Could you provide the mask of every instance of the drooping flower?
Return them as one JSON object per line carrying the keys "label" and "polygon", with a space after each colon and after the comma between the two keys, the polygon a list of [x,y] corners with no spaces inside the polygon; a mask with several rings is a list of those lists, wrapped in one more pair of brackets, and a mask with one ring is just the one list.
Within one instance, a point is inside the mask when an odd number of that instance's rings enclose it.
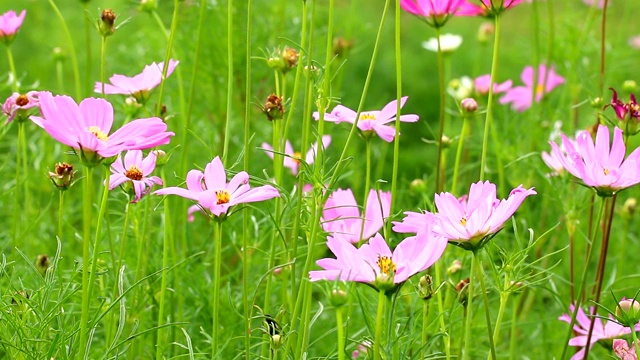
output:
{"label": "drooping flower", "polygon": [[39,107],[39,100],[38,98],[39,92],[35,91],[31,91],[25,94],[21,94],[14,92],[4,103],[2,109],[3,113],[7,116],[7,124],[17,117],[17,121],[23,121],[30,117],[31,109]]}
{"label": "drooping flower", "polygon": [[447,240],[436,235],[429,230],[403,240],[392,252],[384,238],[378,233],[359,248],[350,243],[331,236],[327,237],[327,246],[337,258],[320,259],[316,262],[323,270],[310,271],[309,276],[312,281],[326,280],[331,281],[339,280],[360,282],[369,284],[381,291],[388,291],[403,283],[412,276],[426,269],[432,265],[442,256],[447,244]]}
{"label": "drooping flower", "polygon": [[[290,168],[293,175],[297,175],[299,170],[301,161],[303,161],[310,166],[315,160],[318,147],[317,142],[313,144],[306,154],[304,159],[302,159],[302,154],[293,150],[291,143],[287,140],[285,144],[283,164],[285,167]],[[265,142],[261,146],[269,157],[273,159],[274,155],[272,146]],[[322,138],[322,148],[325,149],[331,144],[331,135],[324,135]]]}
{"label": "drooping flower", "polygon": [[406,216],[401,223],[394,223],[394,232],[420,232],[422,224],[428,224],[433,217],[434,224],[433,229],[435,233],[444,237],[454,244],[463,248],[472,250],[481,247],[496,233],[502,228],[507,220],[514,214],[525,198],[536,193],[533,189],[525,189],[521,185],[512,190],[508,198],[500,200],[496,197],[496,186],[488,181],[484,182],[480,181],[471,185],[469,194],[458,199],[450,193],[435,194],[435,204],[438,211],[436,214],[405,212]]}
{"label": "drooping flower", "polygon": [[[622,339],[614,339],[612,348],[614,352],[618,357],[619,359],[624,360],[637,360],[638,358],[636,352],[636,347],[632,341],[631,347],[626,340]],[[635,341],[640,348],[640,340]]]}
{"label": "drooping flower", "polygon": [[384,224],[384,219],[389,216],[391,200],[391,196],[390,192],[378,191],[371,189],[367,198],[366,207],[364,215],[364,226],[362,214],[351,190],[349,189],[344,190],[338,189],[330,195],[325,204],[322,217],[322,223],[323,229],[335,239],[351,243],[357,243],[360,241],[368,239],[381,229]]}
{"label": "drooping flower", "polygon": [[[453,34],[441,34],[440,37],[440,50],[444,53],[451,53],[458,49],[461,44],[462,44],[463,40],[461,36]],[[437,38],[431,38],[428,40],[423,42],[422,45],[424,49],[434,52],[438,52],[438,42]]]}
{"label": "drooping flower", "polygon": [[21,11],[20,15],[17,15],[15,11],[11,10],[1,15],[0,16],[0,42],[2,42],[7,46],[11,44],[15,36],[22,24],[26,15],[26,10]]}
{"label": "drooping flower", "polygon": [[537,73],[537,84],[533,85],[534,79],[534,69],[530,66],[525,67],[521,75],[521,79],[525,86],[516,86],[507,91],[498,101],[502,104],[511,104],[512,109],[521,112],[532,106],[532,97],[535,92],[535,101],[540,102],[544,94],[550,93],[555,88],[565,82],[564,78],[558,75],[553,67],[547,68],[545,64],[540,64]]}
{"label": "drooping flower", "polygon": [[610,196],[619,191],[634,185],[640,183],[640,148],[633,151],[625,160],[626,148],[624,143],[622,130],[614,127],[613,142],[610,146],[610,133],[608,127],[599,124],[596,137],[595,144],[589,132],[583,131],[577,135],[575,146],[563,133],[562,140],[564,151],[555,143],[551,142],[552,151],[561,162],[566,171],[578,178],[586,185],[593,188],[602,196]]}
{"label": "drooping flower", "polygon": [[144,158],[141,150],[130,150],[123,156],[121,155],[111,166],[112,175],[110,179],[109,190],[113,190],[116,187],[124,184],[129,189],[124,189],[127,191],[132,188],[134,196],[131,202],[134,203],[138,202],[142,196],[148,194],[154,185],[163,185],[163,181],[158,176],[149,176],[154,170],[156,166],[156,152],[152,151]]}
{"label": "drooping flower", "polygon": [[[116,74],[109,78],[111,84],[104,83],[104,94],[121,94],[134,96],[139,102],[144,103],[150,97],[150,91],[161,83],[162,79],[162,74],[164,66],[164,62],[157,63],[153,62],[152,64],[146,65],[141,73],[132,77]],[[166,77],[169,77],[180,62],[172,59],[168,63]],[[103,83],[96,82],[94,90],[97,93],[102,93]]]}
{"label": "drooping flower", "polygon": [[496,16],[505,11],[523,2],[525,0],[482,0],[480,5],[475,4],[475,0],[474,1],[466,0],[464,4],[462,4],[460,12],[461,11],[468,15],[475,16],[491,17]]}
{"label": "drooping flower", "polygon": [[[486,74],[478,77],[474,79],[474,84],[476,92],[480,95],[484,95],[488,94],[490,88],[491,76],[490,74]],[[505,92],[512,88],[512,80],[508,80],[500,84],[494,82],[493,87],[493,93],[496,94]]]}
{"label": "drooping flower", "polygon": [[465,0],[400,0],[400,6],[406,11],[421,18],[431,26],[438,28],[444,26],[445,24],[451,16],[459,16],[471,15],[473,14],[461,7],[465,4]]}
{"label": "drooping flower", "polygon": [[624,102],[618,98],[617,92],[612,88],[609,89],[613,92],[611,103],[605,105],[605,108],[611,106],[615,112],[619,122],[619,126],[624,132],[633,135],[640,131],[639,127],[640,123],[640,104],[637,102],[635,94],[632,93],[628,102]]}
{"label": "drooping flower", "polygon": [[[590,348],[597,342],[601,340],[611,340],[624,335],[631,333],[631,328],[622,326],[613,321],[611,315],[608,316],[610,320],[604,321],[599,318],[595,318],[593,330],[591,335]],[[576,319],[573,329],[577,335],[569,340],[569,346],[581,347],[581,349],[572,356],[571,360],[579,360],[584,357],[585,349],[587,342],[592,319],[586,314],[582,308],[578,308]],[[572,318],[571,314],[575,311],[575,307],[572,303],[570,306],[570,314],[564,314],[558,319],[570,324]],[[640,322],[634,326],[636,331],[640,331]],[[589,313],[593,313],[594,310],[592,306]]]}
{"label": "drooping flower", "polygon": [[125,150],[141,150],[167,144],[174,132],[167,132],[167,126],[161,119],[156,117],[133,120],[109,135],[113,124],[113,106],[104,99],[90,98],[84,99],[79,105],[69,96],[54,96],[48,92],[40,92],[39,96],[42,118],[32,116],[32,120],[39,125],[56,140],[81,152],[81,158],[87,166],[97,165],[104,158],[112,157]]}
{"label": "drooping flower", "polygon": [[[390,123],[396,120],[397,112],[397,100],[389,102],[381,111],[364,111],[360,114],[357,126],[362,132],[364,137],[370,137],[375,133],[385,141],[390,142],[394,140],[395,136],[395,128],[386,124]],[[357,112],[342,105],[337,105],[331,112],[325,115],[324,120],[337,123],[344,121],[352,124],[356,122],[356,118]],[[419,119],[418,115],[412,114],[400,115],[400,121],[405,122],[415,122]],[[400,107],[403,107],[408,97],[402,97]],[[313,116],[315,120],[319,120],[319,113],[314,111]]]}
{"label": "drooping flower", "polygon": [[205,168],[204,174],[201,170],[191,170],[187,175],[186,181],[187,189],[179,187],[169,187],[155,191],[154,194],[159,195],[176,195],[199,202],[198,203],[199,208],[190,209],[189,217],[191,218],[195,209],[203,209],[207,210],[216,217],[224,217],[232,206],[244,203],[256,202],[265,200],[280,196],[278,190],[269,185],[265,185],[255,188],[251,188],[249,184],[249,176],[247,172],[243,171],[239,172],[227,183],[227,176],[226,171],[219,157],[215,157]]}

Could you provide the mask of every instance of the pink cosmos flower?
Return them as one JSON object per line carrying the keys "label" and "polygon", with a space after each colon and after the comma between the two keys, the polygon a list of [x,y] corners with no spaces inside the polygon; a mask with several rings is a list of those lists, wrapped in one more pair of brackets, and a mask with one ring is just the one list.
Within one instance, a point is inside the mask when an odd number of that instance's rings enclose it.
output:
{"label": "pink cosmos flower", "polygon": [[42,118],[32,116],[32,120],[39,125],[56,140],[81,152],[82,159],[88,164],[96,165],[104,158],[115,156],[124,150],[140,150],[168,144],[174,132],[167,132],[167,125],[158,117],[133,120],[109,135],[113,122],[113,106],[104,99],[90,98],[84,99],[78,106],[70,96],[54,96],[49,92],[40,92],[39,96],[42,115]]}
{"label": "pink cosmos flower", "polygon": [[499,200],[496,196],[496,186],[488,181],[484,182],[478,182],[471,185],[469,194],[458,199],[449,193],[435,194],[435,204],[438,211],[436,214],[406,212],[407,217],[400,223],[394,223],[394,232],[418,232],[422,230],[421,224],[429,224],[433,216],[433,231],[437,234],[443,236],[456,245],[468,249],[474,249],[482,246],[490,239],[490,235],[497,233],[508,219],[514,214],[525,198],[536,193],[533,189],[524,189],[521,185],[511,191],[507,199]]}
{"label": "pink cosmos flower", "polygon": [[[612,316],[609,314],[609,320],[605,322],[599,318],[595,318],[594,327],[591,335],[590,348],[599,340],[609,340],[631,333],[631,329],[618,324],[612,320]],[[569,346],[583,347],[576,354],[572,356],[571,360],[578,360],[583,359],[586,345],[588,341],[588,335],[592,319],[586,314],[582,308],[579,308],[576,317],[576,322],[573,328],[578,335],[569,340]],[[572,303],[570,306],[570,314],[564,314],[558,319],[570,324],[575,307]],[[635,330],[640,332],[640,322],[635,325]],[[593,313],[594,309],[592,306],[589,313]]]}
{"label": "pink cosmos flower", "polygon": [[507,91],[505,95],[499,100],[501,104],[511,104],[512,109],[521,112],[531,107],[532,103],[532,96],[535,92],[535,101],[540,102],[544,94],[549,93],[555,88],[565,82],[564,78],[556,74],[554,67],[547,68],[544,64],[540,64],[537,73],[538,74],[537,85],[533,85],[534,77],[534,69],[530,66],[525,67],[521,75],[521,79],[525,86],[520,86],[514,87]]}
{"label": "pink cosmos flower", "polygon": [[551,142],[552,151],[561,162],[566,171],[576,177],[581,179],[584,184],[595,189],[602,196],[609,196],[619,191],[634,185],[640,183],[640,148],[633,151],[625,161],[626,147],[624,143],[622,130],[616,127],[614,129],[613,142],[610,147],[610,135],[608,127],[599,124],[596,137],[595,144],[589,132],[583,131],[577,135],[575,146],[563,133],[562,140],[564,147],[564,153],[557,144]]}
{"label": "pink cosmos flower", "polygon": [[[104,84],[104,90],[105,94],[121,94],[134,96],[138,101],[143,103],[148,100],[150,91],[161,83],[162,79],[162,73],[164,66],[164,62],[154,63],[146,66],[141,73],[132,77],[116,74],[110,77],[111,84]],[[168,78],[180,62],[172,59],[171,59],[168,66],[166,76]],[[96,82],[94,90],[97,93],[102,93],[102,88],[103,84],[100,82]]]}
{"label": "pink cosmos flower", "polygon": [[38,98],[39,92],[35,91],[31,91],[25,94],[20,94],[15,92],[7,99],[3,105],[2,110],[7,117],[7,124],[17,117],[19,121],[26,120],[29,116],[30,109],[39,107],[39,100]]}
{"label": "pink cosmos flower", "polygon": [[154,194],[159,195],[176,195],[199,202],[197,208],[192,207],[189,211],[189,217],[192,221],[192,216],[196,209],[205,209],[211,212],[215,217],[225,216],[230,207],[243,203],[257,202],[280,196],[279,191],[272,186],[266,185],[255,188],[251,188],[249,184],[249,175],[244,171],[237,173],[227,184],[227,175],[224,167],[219,157],[215,157],[205,168],[204,174],[201,170],[191,170],[187,175],[186,181],[187,189],[176,187],[170,187],[155,191]]}
{"label": "pink cosmos flower", "polygon": [[[584,3],[589,6],[593,6],[596,4],[596,0],[583,0]],[[604,7],[605,1],[603,0],[598,0],[597,2],[597,6],[599,9],[603,9]],[[613,0],[609,0],[608,5],[610,6],[612,1]]]}
{"label": "pink cosmos flower", "polygon": [[[484,95],[488,94],[490,86],[491,76],[490,74],[486,74],[478,77],[474,79],[474,84],[476,91],[479,95]],[[493,87],[493,92],[494,94],[506,92],[507,90],[511,89],[512,85],[512,80],[508,80],[500,84],[494,82]]]}
{"label": "pink cosmos flower", "polygon": [[400,5],[402,9],[412,14],[423,18],[430,25],[436,27],[440,27],[444,25],[450,16],[458,15],[456,16],[472,15],[462,7],[465,3],[465,0],[400,0]]}
{"label": "pink cosmos flower", "polygon": [[26,10],[22,10],[19,16],[12,10],[0,15],[0,42],[2,42],[6,45],[10,45],[23,22],[26,14]]}
{"label": "pink cosmos flower", "polygon": [[[612,348],[614,352],[618,357],[619,359],[624,360],[638,360],[636,352],[636,348],[633,343],[630,347],[629,343],[625,340],[621,339],[614,339]],[[640,340],[637,340],[638,346],[640,346]]]}
{"label": "pink cosmos flower", "polygon": [[143,153],[139,150],[130,150],[123,156],[121,155],[111,166],[112,175],[110,179],[109,190],[113,190],[116,187],[123,184],[129,184],[133,187],[134,197],[132,203],[138,202],[142,196],[149,193],[154,184],[163,185],[163,181],[158,176],[149,176],[156,167],[156,152],[152,151],[143,160]]}
{"label": "pink cosmos flower", "polygon": [[[397,104],[397,100],[389,102],[381,111],[369,111],[361,112],[357,125],[365,136],[370,136],[374,132],[385,141],[390,142],[394,140],[395,136],[395,128],[391,126],[385,125],[396,120]],[[331,113],[325,114],[324,120],[339,123],[343,121],[353,124],[356,120],[357,112],[342,105],[337,105]],[[415,122],[419,119],[418,115],[411,114],[400,116],[400,121],[405,122]],[[408,97],[402,97],[400,107],[403,107]],[[319,113],[314,111],[313,116],[315,120],[319,120]]]}
{"label": "pink cosmos flower", "polygon": [[[294,152],[291,143],[287,140],[285,144],[284,155],[286,155],[283,160],[283,165],[286,167],[291,169],[293,176],[297,175],[300,167],[301,157],[302,156],[300,152]],[[318,145],[316,141],[307,152],[303,162],[309,165],[313,164],[317,153]],[[274,156],[273,151],[273,147],[269,144],[265,142],[261,146],[269,157],[273,159]],[[324,135],[322,138],[322,148],[325,149],[331,144],[331,135]]]}
{"label": "pink cosmos flower", "polygon": [[322,223],[323,229],[335,239],[351,243],[358,243],[359,241],[368,239],[381,229],[384,224],[384,219],[389,216],[391,200],[391,196],[390,192],[378,191],[371,189],[367,198],[366,208],[364,216],[364,227],[362,215],[351,190],[349,189],[344,190],[338,189],[329,196],[323,210]]}
{"label": "pink cosmos flower", "polygon": [[476,5],[477,0],[469,1],[471,0],[467,0],[461,7],[461,11],[468,15],[475,16],[489,16],[498,14],[523,2],[525,0],[480,0],[482,5]]}
{"label": "pink cosmos flower", "polygon": [[446,239],[435,235],[430,231],[426,231],[405,239],[392,252],[384,238],[378,233],[359,248],[348,242],[329,236],[327,240],[327,245],[336,258],[319,259],[316,263],[324,270],[310,271],[309,276],[312,281],[326,280],[331,281],[351,281],[367,283],[382,291],[386,291],[402,283],[412,276],[426,269],[432,265],[442,256],[447,244]]}
{"label": "pink cosmos flower", "polygon": [[622,121],[626,121],[628,114],[628,118],[633,120],[640,121],[640,106],[637,101],[635,94],[631,94],[629,102],[626,103],[619,99],[616,91],[612,88],[609,89],[613,92],[611,103],[604,106],[606,107],[611,106],[614,110],[618,119]]}

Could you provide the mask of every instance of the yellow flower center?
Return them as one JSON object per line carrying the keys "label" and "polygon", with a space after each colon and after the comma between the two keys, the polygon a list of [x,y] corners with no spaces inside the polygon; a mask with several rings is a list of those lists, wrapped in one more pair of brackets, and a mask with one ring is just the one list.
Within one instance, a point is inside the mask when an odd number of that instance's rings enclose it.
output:
{"label": "yellow flower center", "polygon": [[92,126],[87,129],[87,130],[93,134],[99,139],[103,141],[107,141],[108,139],[108,135],[103,132],[99,127],[95,126]]}
{"label": "yellow flower center", "polygon": [[130,179],[133,180],[139,181],[143,178],[143,174],[141,169],[137,166],[133,165],[129,167],[129,169],[125,172],[125,176]]}
{"label": "yellow flower center", "polygon": [[301,153],[297,151],[293,153],[292,158],[293,161],[299,164],[301,161],[301,159]]}
{"label": "yellow flower center", "polygon": [[396,271],[396,266],[393,262],[390,257],[378,255],[378,259],[375,264],[379,267],[381,272],[387,275],[391,275],[390,272],[391,270],[394,274]]}
{"label": "yellow flower center", "polygon": [[467,220],[467,218],[466,217],[462,217],[460,221],[460,223],[462,226],[466,226]]}
{"label": "yellow flower center", "polygon": [[603,171],[603,172],[605,176],[608,175],[609,175],[609,169],[605,168]]}
{"label": "yellow flower center", "polygon": [[226,190],[218,190],[214,193],[216,193],[217,203],[215,204],[220,205],[228,203],[229,203],[230,199],[230,195],[228,191]]}
{"label": "yellow flower center", "polygon": [[536,87],[536,93],[537,97],[539,95],[543,95],[544,93],[544,88],[543,84],[538,84]]}
{"label": "yellow flower center", "polygon": [[360,115],[359,120],[376,120],[376,116],[374,114],[368,113],[363,113],[361,114]]}

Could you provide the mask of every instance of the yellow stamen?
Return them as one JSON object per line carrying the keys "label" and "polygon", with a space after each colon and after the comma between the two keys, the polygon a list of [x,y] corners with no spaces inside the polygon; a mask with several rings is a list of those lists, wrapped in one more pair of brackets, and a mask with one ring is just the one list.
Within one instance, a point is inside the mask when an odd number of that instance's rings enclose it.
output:
{"label": "yellow stamen", "polygon": [[292,160],[296,162],[296,163],[300,163],[301,160],[298,159],[301,159],[301,153],[296,151],[297,152],[294,152],[292,156]]}
{"label": "yellow stamen", "polygon": [[230,195],[228,191],[226,190],[218,190],[214,193],[216,193],[217,203],[215,204],[220,205],[228,203],[229,203],[230,199]]}
{"label": "yellow stamen", "polygon": [[359,120],[376,120],[376,116],[374,114],[368,113],[363,113],[361,114],[360,115]]}
{"label": "yellow stamen", "polygon": [[466,217],[462,217],[462,220],[461,218],[460,222],[462,226],[466,226],[467,220],[467,218]]}
{"label": "yellow stamen", "polygon": [[391,275],[390,272],[391,270],[394,274],[396,271],[396,266],[393,262],[390,257],[378,255],[378,259],[376,263],[380,269],[381,272],[387,275]]}
{"label": "yellow stamen", "polygon": [[604,175],[609,175],[609,169],[605,168],[603,171]]}
{"label": "yellow stamen", "polygon": [[103,141],[107,141],[108,139],[108,135],[103,132],[99,127],[95,126],[92,126],[87,129],[87,130],[93,134],[99,139]]}
{"label": "yellow stamen", "polygon": [[137,166],[133,165],[125,172],[125,176],[130,179],[133,180],[139,181],[143,178],[143,174],[141,169]]}
{"label": "yellow stamen", "polygon": [[536,95],[540,95],[544,94],[544,88],[543,84],[538,84],[536,87]]}

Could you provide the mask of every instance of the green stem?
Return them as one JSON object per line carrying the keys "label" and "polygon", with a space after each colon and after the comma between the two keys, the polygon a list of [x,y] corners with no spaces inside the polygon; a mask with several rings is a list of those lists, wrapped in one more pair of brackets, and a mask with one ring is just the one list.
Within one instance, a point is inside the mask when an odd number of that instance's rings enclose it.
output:
{"label": "green stem", "polygon": [[[401,46],[401,12],[400,1],[396,2],[394,27],[395,43],[396,86],[396,98],[397,104],[395,124],[395,129],[392,177],[391,184],[391,201],[389,215],[393,214],[396,201],[398,172],[399,166],[399,155],[400,151],[399,144],[399,139],[401,123],[400,121],[401,111],[402,85],[402,69]],[[389,234],[390,232],[391,221],[386,221],[385,234]]]}
{"label": "green stem", "polygon": [[462,356],[462,359],[465,360],[470,358],[471,341],[471,334],[473,307],[473,299],[475,287],[475,283],[473,279],[473,272],[475,268],[476,258],[475,256],[472,256],[471,263],[471,267],[470,280],[468,285],[469,289],[467,297],[466,312],[465,332],[464,339],[464,348]]}
{"label": "green stem", "polygon": [[[93,91],[91,76],[92,68],[92,46],[91,48],[92,40],[91,36],[92,32],[92,22],[89,16],[84,16],[85,20],[86,50],[85,78],[85,83],[87,94],[91,94]],[[89,2],[83,2],[83,10],[86,15],[88,10],[88,6]],[[104,79],[101,79],[103,82],[104,84]],[[104,94],[104,87],[103,92]]]}
{"label": "green stem", "polygon": [[62,241],[63,239],[63,233],[64,227],[63,229],[64,199],[64,195],[65,191],[59,190],[59,203],[58,224],[58,228],[57,235],[59,240]]}
{"label": "green stem", "polygon": [[500,29],[499,14],[495,18],[495,25],[494,44],[490,80],[490,84],[488,94],[487,110],[483,138],[482,151],[480,169],[480,180],[483,181],[485,177],[486,158],[489,133],[493,114],[493,89],[494,79],[497,79],[498,57],[499,41]]}
{"label": "green stem", "polygon": [[100,70],[101,88],[101,95],[104,99],[106,95],[105,92],[106,70],[105,60],[106,62],[106,52],[107,40],[107,36],[102,36],[101,47],[101,61],[100,66],[101,66]]}
{"label": "green stem", "polygon": [[371,153],[371,139],[366,137],[365,141],[366,155],[366,162],[365,183],[363,200],[362,213],[362,221],[358,239],[358,242],[362,242],[366,240],[363,238],[366,219],[366,213],[368,197],[370,187],[372,154]]}
{"label": "green stem", "polygon": [[632,329],[631,333],[632,337],[632,342],[633,342],[632,346],[635,347],[635,350],[636,358],[639,354],[640,356],[640,343],[638,340],[638,338],[635,329]]}
{"label": "green stem", "polygon": [[465,113],[463,120],[463,124],[461,132],[459,137],[458,144],[454,166],[451,189],[451,194],[457,194],[458,175],[464,146],[464,141],[466,134],[468,130],[469,122],[469,118],[473,115],[466,115]]}
{"label": "green stem", "polygon": [[[428,358],[429,354],[427,347],[428,337],[428,326],[429,322],[428,318],[429,310],[429,300],[424,300],[423,302],[422,327],[421,331],[422,335],[422,341],[421,346],[423,349],[423,358]],[[442,314],[439,315],[442,316]]]}
{"label": "green stem", "polygon": [[[436,293],[436,297],[438,309],[439,315],[438,313],[440,328],[441,333],[442,331],[443,340],[445,348],[445,355],[447,360],[449,360],[451,356],[450,344],[451,340],[447,330],[445,319],[445,313],[443,305],[442,291],[438,290]],[[442,274],[441,275],[443,265],[441,261],[437,261],[435,265],[435,282],[437,287],[441,284]]]}
{"label": "green stem", "polygon": [[[180,0],[174,0],[174,9],[173,13],[171,26],[168,37],[168,41],[167,48],[165,54],[164,64],[162,74],[162,79],[159,87],[159,91],[158,102],[156,110],[156,115],[159,115],[161,113],[162,105],[162,101],[166,77],[168,69],[169,63],[173,49],[173,44],[177,27],[179,10]],[[152,11],[153,15],[156,20],[160,25],[166,35],[166,30],[157,12],[158,11]]]}
{"label": "green stem", "polygon": [[6,46],[7,50],[8,61],[11,73],[13,78],[12,81],[12,90],[15,92],[19,92],[19,86],[17,74],[12,53],[11,48],[10,46]]}
{"label": "green stem", "polygon": [[343,308],[339,306],[336,310],[337,335],[338,339],[338,360],[345,360],[345,329],[343,319]]}
{"label": "green stem", "polygon": [[438,72],[439,78],[439,100],[440,98],[439,107],[439,121],[438,136],[436,140],[438,144],[438,148],[436,164],[436,173],[435,190],[437,194],[444,189],[444,185],[441,181],[441,167],[443,148],[442,137],[443,137],[445,117],[445,84],[444,61],[441,47],[440,34],[441,32],[439,27],[436,27],[437,51]]}
{"label": "green stem", "polygon": [[374,360],[379,360],[382,358],[381,349],[381,344],[383,324],[384,305],[386,301],[385,297],[386,297],[384,292],[380,290],[379,294],[377,310],[375,326],[374,351]]}
{"label": "green stem", "polygon": [[[491,351],[489,359],[497,360],[491,322],[491,317],[489,304],[488,297],[485,285],[484,279],[484,275],[479,258],[475,262],[477,274],[480,284],[485,307],[485,311],[489,342]],[[473,256],[476,257],[478,256],[476,251],[473,251]]]}
{"label": "green stem", "polygon": [[[173,241],[171,220],[171,207],[169,204],[169,199],[165,197],[163,208],[163,244],[162,267],[161,287],[160,292],[160,298],[158,314],[157,325],[159,327],[163,326],[166,310],[166,298],[168,279],[169,261],[173,247]],[[161,360],[163,357],[163,351],[164,347],[163,336],[165,331],[158,329],[157,331],[156,354],[156,360]],[[166,171],[164,165],[161,169],[161,178],[166,180]]]}
{"label": "green stem", "polygon": [[500,295],[500,304],[497,318],[494,330],[493,337],[496,342],[495,344],[497,347],[497,340],[499,336],[500,330],[502,323],[505,308],[508,301],[509,295],[508,291]]}
{"label": "green stem", "polygon": [[233,56],[233,0],[228,0],[227,5],[227,88],[226,111],[226,119],[223,148],[222,161],[225,166],[228,165],[227,162],[230,134],[231,126],[230,126],[233,115],[233,103],[234,86],[233,82],[234,80],[233,73],[234,69],[233,65],[234,61]]}
{"label": "green stem", "polygon": [[94,167],[85,167],[86,171],[85,178],[83,185],[83,241],[82,239],[83,247],[82,280],[82,304],[80,328],[80,338],[79,342],[80,346],[81,359],[84,359],[87,345],[86,343],[88,334],[87,329],[89,318],[89,294],[88,290],[89,286],[89,269],[90,247],[91,227],[92,201],[93,179],[92,181]]}
{"label": "green stem", "polygon": [[[131,203],[128,201],[125,207],[125,214],[123,226],[123,232],[121,238],[121,244],[115,269],[116,274],[119,274],[125,254],[126,241],[127,237],[130,214]],[[106,337],[107,341],[111,338],[114,322],[115,324],[115,312],[111,312],[111,318],[107,325],[107,330]],[[117,276],[114,282],[112,299],[117,299],[119,295],[118,288],[118,281]]]}
{"label": "green stem", "polygon": [[220,291],[220,277],[222,258],[221,252],[222,234],[222,220],[216,218],[214,221],[214,245],[215,249],[214,256],[213,293],[212,312],[213,316],[212,323],[213,326],[212,331],[212,359],[216,359],[218,347],[219,333],[218,334],[219,326]]}
{"label": "green stem", "polygon": [[14,195],[14,220],[12,225],[13,245],[14,248],[18,248],[23,244],[20,240],[20,234],[22,221],[21,220],[22,213],[20,203],[26,199],[21,199],[20,189],[24,186],[21,183],[21,172],[25,170],[21,169],[23,162],[22,157],[23,153],[22,149],[25,145],[22,140],[23,138],[22,134],[24,130],[23,120],[18,123],[18,138],[16,156],[15,190]]}
{"label": "green stem", "polygon": [[517,341],[517,332],[516,334],[517,328],[518,307],[519,306],[515,305],[512,308],[512,313],[511,317],[512,321],[510,330],[510,334],[509,359],[511,360],[515,359],[515,348]]}
{"label": "green stem", "polygon": [[48,0],[48,1],[56,15],[60,21],[68,43],[69,51],[71,55],[75,83],[76,97],[76,101],[79,101],[81,98],[81,88],[79,72],[79,68],[77,58],[74,47],[73,41],[69,30],[67,26],[64,18],[54,1],[55,0]]}
{"label": "green stem", "polygon": [[58,88],[59,93],[65,93],[64,86],[63,66],[63,62],[59,60],[57,61],[56,62],[56,76]]}

